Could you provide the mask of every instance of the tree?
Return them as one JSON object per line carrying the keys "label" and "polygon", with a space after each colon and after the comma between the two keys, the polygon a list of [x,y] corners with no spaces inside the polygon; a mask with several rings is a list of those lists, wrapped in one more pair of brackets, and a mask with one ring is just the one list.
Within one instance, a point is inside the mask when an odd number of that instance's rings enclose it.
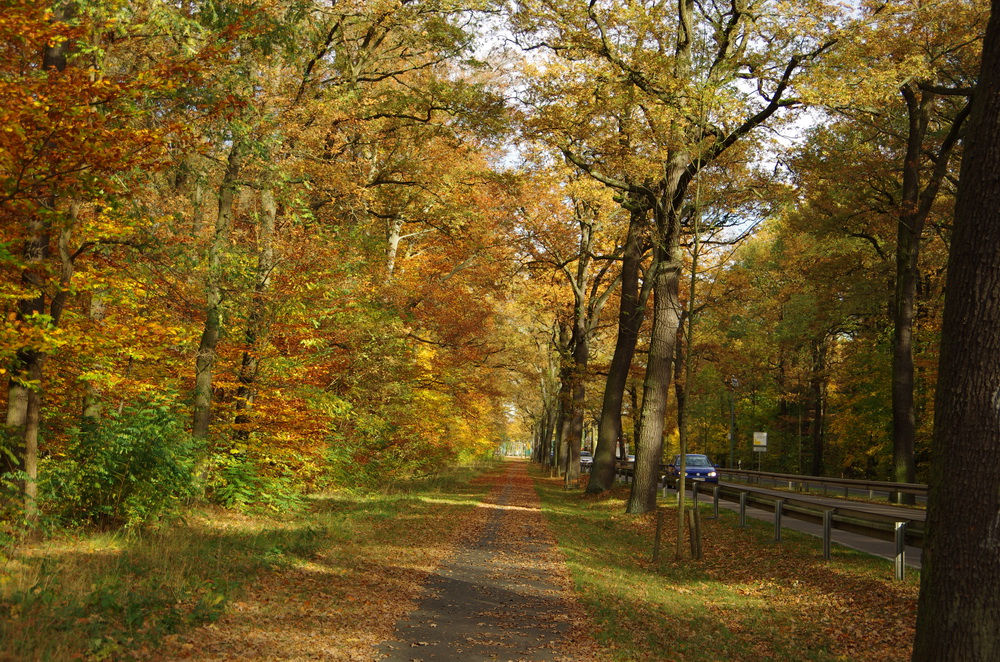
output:
{"label": "tree", "polygon": [[10,358],[6,423],[9,447],[3,449],[0,467],[23,470],[29,515],[33,510],[43,389],[43,368],[55,348],[67,342],[55,342],[74,288],[73,279],[83,258],[100,246],[128,243],[131,228],[113,207],[136,168],[161,168],[166,141],[184,142],[182,130],[168,120],[151,127],[137,120],[136,108],[153,107],[169,118],[174,90],[184,87],[197,69],[197,58],[178,59],[166,54],[154,64],[124,65],[114,57],[112,42],[135,27],[128,20],[142,21],[126,11],[123,25],[102,15],[102,9],[69,1],[56,3],[52,12],[29,2],[7,2],[0,26],[0,42],[4,50],[0,90],[7,101],[0,113],[0,120],[5,128],[0,139],[0,203],[6,242],[22,242],[21,255],[9,261],[16,265],[20,283],[14,315],[20,336]]}
{"label": "tree", "polygon": [[[979,81],[976,86],[967,145],[963,161],[955,211],[942,336],[924,558],[913,661],[993,661],[1000,653],[1000,474],[1000,417],[997,412],[997,394],[1000,390],[1000,164],[995,157],[1000,151],[1000,3],[994,2],[984,42]],[[974,494],[962,488],[970,482],[978,487]]]}

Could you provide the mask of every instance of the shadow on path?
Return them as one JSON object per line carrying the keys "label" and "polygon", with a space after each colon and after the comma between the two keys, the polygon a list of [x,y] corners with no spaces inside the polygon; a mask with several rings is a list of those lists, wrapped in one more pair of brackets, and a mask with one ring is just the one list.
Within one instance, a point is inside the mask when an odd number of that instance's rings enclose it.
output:
{"label": "shadow on path", "polygon": [[524,462],[511,462],[482,506],[479,522],[451,560],[447,561],[429,581],[423,598],[407,619],[397,623],[395,638],[378,647],[388,662],[412,662],[521,660],[528,661],[592,659],[590,638],[572,630],[582,624],[581,612],[567,591],[566,571],[539,509],[539,502]]}

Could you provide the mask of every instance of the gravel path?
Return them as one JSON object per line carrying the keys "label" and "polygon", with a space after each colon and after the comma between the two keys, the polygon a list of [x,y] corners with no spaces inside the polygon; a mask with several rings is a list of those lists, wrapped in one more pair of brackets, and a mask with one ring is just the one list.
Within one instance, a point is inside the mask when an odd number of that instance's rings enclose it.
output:
{"label": "gravel path", "polygon": [[569,591],[568,573],[549,533],[525,461],[510,461],[504,473],[498,476],[488,498],[481,503],[477,518],[453,558],[446,561],[428,583],[417,608],[406,619],[397,623],[394,640],[383,643],[378,649],[383,655],[380,659],[390,662],[591,660],[595,658],[595,644],[586,633],[584,615]]}

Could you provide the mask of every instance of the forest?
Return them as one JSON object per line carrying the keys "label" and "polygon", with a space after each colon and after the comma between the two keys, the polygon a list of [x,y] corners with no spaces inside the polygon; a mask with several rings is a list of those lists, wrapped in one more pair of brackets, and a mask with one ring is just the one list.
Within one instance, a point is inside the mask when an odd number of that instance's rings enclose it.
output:
{"label": "forest", "polygon": [[[0,282],[4,319],[0,348],[6,415],[0,458],[4,537],[15,537],[34,521],[133,527],[167,517],[193,497],[236,508],[294,509],[304,494],[330,486],[372,487],[506,448],[530,447],[540,461],[556,457],[575,481],[581,447],[598,453],[590,489],[599,491],[618,444],[648,461],[687,447],[733,467],[926,483],[952,212],[989,7],[981,1],[855,3],[759,0],[661,2],[540,0],[193,1],[5,0],[0,18]],[[751,452],[754,431],[769,432],[768,452]]]}

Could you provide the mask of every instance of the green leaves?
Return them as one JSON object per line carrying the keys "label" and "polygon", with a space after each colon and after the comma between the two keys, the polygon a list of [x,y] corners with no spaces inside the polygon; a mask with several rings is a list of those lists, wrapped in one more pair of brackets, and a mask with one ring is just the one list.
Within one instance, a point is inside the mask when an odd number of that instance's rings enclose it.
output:
{"label": "green leaves", "polygon": [[139,526],[170,516],[186,498],[195,494],[195,447],[175,414],[164,406],[136,405],[75,431],[64,456],[49,459],[42,474],[42,490],[47,508],[65,521],[87,521],[103,525]]}

